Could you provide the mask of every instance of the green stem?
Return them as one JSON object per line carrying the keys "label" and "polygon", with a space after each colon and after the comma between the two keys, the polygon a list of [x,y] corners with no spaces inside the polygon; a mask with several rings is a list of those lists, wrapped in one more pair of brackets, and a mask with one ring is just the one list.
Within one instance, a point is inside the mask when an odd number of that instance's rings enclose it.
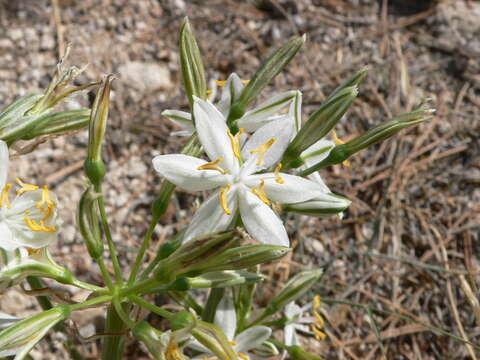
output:
{"label": "green stem", "polygon": [[81,281],[75,278],[74,278],[72,283],[70,285],[76,286],[76,287],[80,288],[94,292],[101,294],[107,294],[108,292],[108,290],[102,287],[97,286],[92,284]]}
{"label": "green stem", "polygon": [[130,319],[127,313],[123,308],[122,304],[118,300],[114,300],[113,303],[114,306],[117,313],[122,320],[129,328],[133,328],[135,326],[135,322]]}
{"label": "green stem", "polygon": [[[105,337],[103,341],[102,352],[102,360],[121,360],[122,358],[125,341],[125,335],[117,335]],[[126,329],[126,325],[122,319],[117,312],[113,304],[109,306],[107,312],[107,316],[105,326],[105,333],[120,333]]]}
{"label": "green stem", "polygon": [[207,322],[213,323],[218,304],[224,296],[225,294],[225,289],[223,288],[213,288],[210,292],[208,299],[203,312],[202,315],[202,319]]}
{"label": "green stem", "polygon": [[163,285],[164,284],[155,278],[151,278],[144,280],[140,281],[135,285],[120,290],[119,295],[122,298],[130,296],[130,295],[134,295],[143,293],[161,285]]}
{"label": "green stem", "polygon": [[171,320],[174,318],[175,314],[150,303],[142,298],[138,296],[134,295],[130,296],[129,295],[129,300],[136,303],[142,307],[156,314],[169,320]]}
{"label": "green stem", "polygon": [[114,286],[112,279],[107,269],[103,258],[101,257],[97,259],[96,258],[97,264],[98,264],[105,282],[110,290],[113,290]]}
{"label": "green stem", "polygon": [[105,295],[97,297],[96,297],[81,303],[74,304],[69,306],[71,311],[74,311],[79,310],[97,305],[111,301],[112,297],[111,295]]}
{"label": "green stem", "polygon": [[[32,276],[28,276],[30,277],[27,277],[27,281],[32,289],[33,290],[43,289],[46,287],[42,280],[40,278]],[[42,295],[40,296],[36,296],[36,298],[39,304],[44,311],[49,310],[54,307],[50,300],[47,296]]]}
{"label": "green stem", "polygon": [[134,264],[127,284],[132,285],[136,278],[146,251],[149,248],[151,239],[155,228],[159,220],[158,216],[154,216],[146,233],[139,251]]}
{"label": "green stem", "polygon": [[102,224],[108,244],[110,255],[112,259],[112,262],[114,270],[116,281],[119,284],[123,284],[122,272],[120,266],[118,259],[116,248],[114,244],[107,218],[105,207],[104,197],[101,184],[99,183],[95,185],[95,191],[102,195],[98,199],[99,210]]}

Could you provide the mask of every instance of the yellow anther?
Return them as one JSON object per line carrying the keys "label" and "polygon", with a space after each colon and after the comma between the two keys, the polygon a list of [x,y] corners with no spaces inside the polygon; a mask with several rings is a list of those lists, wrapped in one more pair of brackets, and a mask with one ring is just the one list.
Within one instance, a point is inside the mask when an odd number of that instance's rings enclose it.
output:
{"label": "yellow anther", "polygon": [[274,173],[275,177],[275,181],[280,184],[284,184],[285,182],[285,181],[280,175],[280,171],[282,168],[282,163],[279,163],[275,169]]}
{"label": "yellow anther", "polygon": [[27,251],[29,256],[34,255],[36,255],[40,253],[41,251],[41,249],[39,249],[27,248]]}
{"label": "yellow anther", "polygon": [[231,215],[231,211],[228,209],[227,194],[227,193],[231,187],[231,184],[226,184],[228,185],[224,188],[221,188],[220,191],[219,196],[220,204],[222,208],[227,215]]}
{"label": "yellow anther", "polygon": [[173,360],[183,360],[184,358],[180,352],[179,346],[170,339],[166,349],[165,354],[166,359]]}
{"label": "yellow anther", "polygon": [[229,341],[229,344],[233,346],[236,346],[238,344],[234,341]]}
{"label": "yellow anther", "polygon": [[[335,130],[332,130],[332,134],[334,141],[337,145],[341,145],[345,144],[345,142],[339,138],[338,138],[337,134]],[[341,163],[345,166],[348,167],[350,166],[350,162],[347,160],[346,160]]]}
{"label": "yellow anther", "polygon": [[321,299],[319,295],[316,295],[313,300],[312,308],[312,312],[315,318],[314,322],[311,326],[313,332],[314,332],[315,336],[318,341],[325,339],[327,336],[322,330],[324,326],[324,320],[320,312],[321,303]]}
{"label": "yellow anther", "polygon": [[11,204],[10,202],[8,193],[10,189],[12,186],[12,184],[6,184],[1,193],[0,200],[0,208],[4,206],[5,205],[8,207],[6,208],[11,208]]}
{"label": "yellow anther", "polygon": [[251,81],[248,79],[243,79],[241,80],[244,85],[246,85]]}
{"label": "yellow anther", "polygon": [[236,158],[237,157],[239,159],[241,158],[240,145],[240,136],[244,133],[244,129],[242,128],[240,128],[238,132],[234,137],[230,131],[231,130],[227,130],[227,135],[229,136],[231,143],[232,150]]}
{"label": "yellow anther", "polygon": [[216,80],[215,82],[218,86],[222,87],[226,85],[227,81],[225,80]]}
{"label": "yellow anther", "polygon": [[243,360],[249,360],[249,357],[248,356],[244,354],[239,352],[239,353],[236,354]]}
{"label": "yellow anther", "polygon": [[44,221],[42,220],[38,222],[29,218],[25,217],[24,221],[29,228],[33,231],[40,232],[52,232],[56,231],[56,227],[49,227],[45,226]]}
{"label": "yellow anther", "polygon": [[206,93],[208,95],[210,95],[214,92],[211,90],[207,90]]}
{"label": "yellow anther", "polygon": [[258,148],[251,151],[250,152],[251,154],[258,153],[258,157],[256,165],[259,166],[263,165],[264,161],[265,154],[275,142],[277,140],[274,138],[272,138],[266,142],[262,145],[258,147]]}
{"label": "yellow anther", "polygon": [[219,172],[222,174],[226,174],[229,172],[216,165],[222,162],[223,162],[223,158],[219,158],[215,160],[202,165],[198,167],[197,166],[197,170],[214,170]]}
{"label": "yellow anther", "polygon": [[265,192],[265,182],[262,178],[259,186],[257,190],[257,188],[253,188],[252,191],[259,199],[267,205],[270,205],[271,202],[270,201],[268,198],[266,193]]}
{"label": "yellow anther", "polygon": [[20,179],[17,176],[16,181],[21,187],[20,189],[15,192],[17,193],[15,194],[20,195],[26,192],[35,191],[39,189],[39,187],[38,186],[26,183],[25,183]]}
{"label": "yellow anther", "polygon": [[[43,213],[44,216],[42,220],[42,222],[46,220],[52,216],[54,212],[55,208],[55,204],[51,199],[49,190],[47,186],[44,186],[42,190],[42,199],[34,205]],[[51,231],[55,231],[55,228],[54,230]]]}

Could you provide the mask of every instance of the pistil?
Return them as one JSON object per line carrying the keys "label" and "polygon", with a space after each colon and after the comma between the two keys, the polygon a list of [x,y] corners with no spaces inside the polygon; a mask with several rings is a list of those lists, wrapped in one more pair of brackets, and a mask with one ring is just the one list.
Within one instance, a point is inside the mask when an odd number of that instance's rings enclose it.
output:
{"label": "pistil", "polygon": [[238,132],[234,137],[229,129],[228,131],[227,129],[227,135],[229,136],[231,143],[232,150],[234,154],[237,159],[241,159],[240,144],[240,136],[244,133],[244,129],[242,128],[240,128]]}

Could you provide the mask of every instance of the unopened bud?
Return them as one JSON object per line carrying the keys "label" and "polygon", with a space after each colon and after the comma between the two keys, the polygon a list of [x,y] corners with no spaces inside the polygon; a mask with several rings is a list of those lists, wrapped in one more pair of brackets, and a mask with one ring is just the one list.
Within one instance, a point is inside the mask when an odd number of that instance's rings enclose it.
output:
{"label": "unopened bud", "polygon": [[293,212],[305,215],[314,216],[328,216],[328,215],[340,213],[347,209],[351,202],[350,200],[344,197],[330,193],[331,194],[325,194],[324,196],[316,198],[303,202],[291,204],[286,204],[282,205],[282,210],[288,212]]}
{"label": "unopened bud", "polygon": [[85,241],[89,253],[92,258],[97,259],[102,256],[104,250],[104,246],[100,230],[97,209],[97,200],[100,195],[94,192],[93,186],[90,186],[83,194],[78,205],[77,220],[80,232]]}
{"label": "unopened bud", "polygon": [[169,338],[168,334],[162,332],[153,327],[146,321],[141,321],[135,325],[132,329],[132,333],[136,338],[144,343],[148,350],[155,360],[165,360],[164,353],[168,345]]}
{"label": "unopened bud", "polygon": [[196,327],[191,330],[191,332],[195,339],[208,349],[209,351],[220,359],[237,359],[238,357],[235,352],[229,340],[220,328],[213,324],[202,321],[198,321]]}
{"label": "unopened bud", "polygon": [[271,357],[279,355],[279,352],[276,346],[270,342],[266,341],[261,344],[261,345],[254,349],[252,351],[255,356],[263,358],[271,358]]}

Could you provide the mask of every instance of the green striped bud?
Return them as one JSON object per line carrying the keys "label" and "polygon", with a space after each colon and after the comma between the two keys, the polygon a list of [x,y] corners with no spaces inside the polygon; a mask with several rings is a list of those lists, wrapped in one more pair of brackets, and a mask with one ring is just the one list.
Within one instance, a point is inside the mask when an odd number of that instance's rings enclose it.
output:
{"label": "green striped bud", "polygon": [[99,219],[97,211],[97,200],[100,195],[94,192],[93,186],[91,186],[83,193],[78,206],[77,217],[77,221],[80,232],[85,242],[90,255],[92,258],[97,259],[103,256],[104,246],[99,224]]}

